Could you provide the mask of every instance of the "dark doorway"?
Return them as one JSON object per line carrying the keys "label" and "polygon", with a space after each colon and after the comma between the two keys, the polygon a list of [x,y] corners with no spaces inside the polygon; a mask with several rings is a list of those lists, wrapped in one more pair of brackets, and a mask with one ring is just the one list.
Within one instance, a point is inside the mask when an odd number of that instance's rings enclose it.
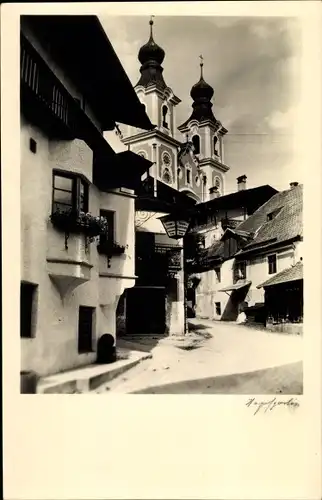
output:
{"label": "dark doorway", "polygon": [[80,354],[83,353],[92,352],[92,344],[93,340],[92,336],[93,330],[93,321],[95,309],[96,308],[84,306],[79,306],[78,331],[78,351]]}
{"label": "dark doorway", "polygon": [[130,334],[164,334],[166,329],[166,292],[164,287],[135,287],[127,290],[126,303],[126,332]]}

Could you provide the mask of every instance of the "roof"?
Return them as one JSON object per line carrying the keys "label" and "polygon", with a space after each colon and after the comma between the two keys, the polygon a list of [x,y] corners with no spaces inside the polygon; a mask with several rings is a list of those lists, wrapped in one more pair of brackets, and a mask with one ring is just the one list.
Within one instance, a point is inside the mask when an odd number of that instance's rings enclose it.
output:
{"label": "roof", "polygon": [[269,185],[265,185],[238,191],[198,204],[198,210],[202,211],[219,210],[226,210],[243,207],[248,209],[249,213],[255,210],[277,193],[277,190]]}
{"label": "roof", "polygon": [[94,166],[94,182],[102,190],[119,187],[123,187],[136,190],[136,191],[140,188],[142,175],[150,168],[153,163],[137,154],[131,151],[125,151],[118,153],[114,153],[107,162],[106,156],[100,161],[95,161]]}
{"label": "roof", "polygon": [[221,292],[232,291],[237,290],[245,287],[250,285],[251,283],[251,281],[247,280],[240,280],[236,283],[226,287],[219,290],[217,290]]}
{"label": "roof", "polygon": [[102,124],[104,130],[110,130],[114,128],[111,124],[111,119],[117,122],[148,130],[154,128],[129,79],[104,30],[97,16],[91,15],[38,15],[36,16],[22,16],[22,22],[27,23],[44,46],[49,46],[52,57],[66,73],[72,81],[77,83],[77,87],[82,91]]}
{"label": "roof", "polygon": [[155,196],[154,189],[155,189],[154,178],[149,175],[141,184],[141,188],[136,192],[137,196],[135,204],[137,210],[153,210],[167,213],[172,212],[175,208],[184,210],[187,216],[196,203],[195,200],[185,194],[158,180],[156,182],[156,190],[157,196]]}
{"label": "roof", "polygon": [[302,280],[303,278],[303,264],[301,260],[294,265],[278,273],[263,283],[257,286],[257,288],[264,288],[284,283],[293,281]]}
{"label": "roof", "polygon": [[252,234],[248,231],[244,231],[239,229],[239,226],[237,229],[233,228],[227,228],[221,238],[223,240],[230,236],[231,234],[234,235],[239,236],[243,238],[249,238],[251,235]]}
{"label": "roof", "polygon": [[213,245],[207,249],[205,251],[206,254],[208,259],[214,259],[223,257],[224,253],[224,243],[220,241],[215,241]]}
{"label": "roof", "polygon": [[[254,234],[252,241],[245,246],[237,255],[243,255],[247,252],[255,251],[268,245],[289,241],[303,236],[303,185],[299,185],[289,189],[275,194],[263,205],[258,209],[246,220],[238,226],[238,230],[247,231]],[[277,214],[272,220],[268,220],[268,216],[273,213]]]}

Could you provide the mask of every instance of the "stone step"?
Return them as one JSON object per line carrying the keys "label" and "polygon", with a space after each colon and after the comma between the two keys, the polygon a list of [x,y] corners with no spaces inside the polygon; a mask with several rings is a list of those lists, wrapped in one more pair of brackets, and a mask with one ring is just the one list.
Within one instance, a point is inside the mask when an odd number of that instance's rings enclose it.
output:
{"label": "stone step", "polygon": [[37,393],[44,394],[62,394],[87,393],[94,390],[103,384],[118,376],[136,365],[146,359],[153,358],[151,353],[122,349],[121,358],[113,363],[100,365],[95,364],[45,377],[41,378],[37,387]]}

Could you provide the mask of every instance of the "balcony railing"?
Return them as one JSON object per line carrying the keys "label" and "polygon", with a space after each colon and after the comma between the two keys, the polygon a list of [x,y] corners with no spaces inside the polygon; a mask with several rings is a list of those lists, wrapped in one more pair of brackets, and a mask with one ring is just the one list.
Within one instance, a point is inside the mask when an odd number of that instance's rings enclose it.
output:
{"label": "balcony railing", "polygon": [[77,104],[74,99],[65,88],[46,63],[22,33],[21,35],[20,77],[21,85],[21,102],[22,110],[32,122],[36,120],[36,124],[47,128],[51,135],[63,138],[73,139],[75,136],[75,131],[77,108]]}

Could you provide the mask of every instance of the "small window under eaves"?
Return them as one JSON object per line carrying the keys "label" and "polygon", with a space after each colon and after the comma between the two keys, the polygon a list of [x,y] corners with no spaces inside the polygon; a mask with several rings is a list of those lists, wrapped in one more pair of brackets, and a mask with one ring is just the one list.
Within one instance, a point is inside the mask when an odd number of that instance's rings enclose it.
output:
{"label": "small window under eaves", "polygon": [[267,214],[267,221],[270,221],[274,219],[282,209],[284,207],[281,207]]}

